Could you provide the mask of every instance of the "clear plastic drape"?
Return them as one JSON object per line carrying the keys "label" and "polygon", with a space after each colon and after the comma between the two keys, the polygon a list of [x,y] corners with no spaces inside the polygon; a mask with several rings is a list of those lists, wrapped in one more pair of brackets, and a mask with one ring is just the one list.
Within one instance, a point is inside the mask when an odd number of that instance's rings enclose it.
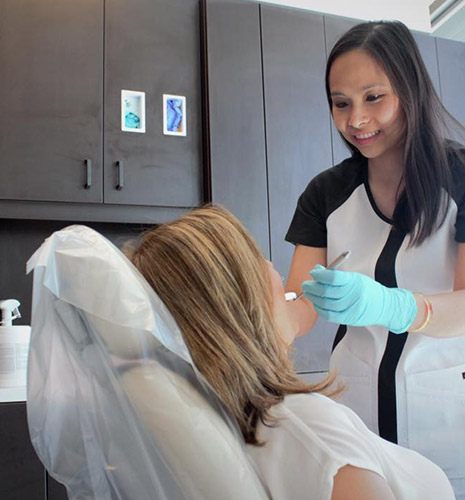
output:
{"label": "clear plastic drape", "polygon": [[70,226],[50,236],[28,261],[28,271],[34,270],[32,326],[28,373],[28,419],[31,438],[37,453],[51,475],[65,485],[70,499],[119,499],[138,500],[153,499],[252,500],[269,498],[245,455],[243,439],[215,396],[194,367],[177,325],[158,297],[124,255],[100,234],[84,226]]}

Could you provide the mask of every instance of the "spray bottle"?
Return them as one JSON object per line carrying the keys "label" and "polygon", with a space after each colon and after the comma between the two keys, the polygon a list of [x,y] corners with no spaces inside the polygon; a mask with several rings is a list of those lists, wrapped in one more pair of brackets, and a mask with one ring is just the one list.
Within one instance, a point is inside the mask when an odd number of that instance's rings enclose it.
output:
{"label": "spray bottle", "polygon": [[30,326],[23,325],[19,326],[13,325],[13,320],[21,317],[19,310],[20,302],[14,299],[0,300],[0,311],[1,315],[0,324],[0,401],[17,401],[26,399],[26,386],[27,364],[30,336]]}

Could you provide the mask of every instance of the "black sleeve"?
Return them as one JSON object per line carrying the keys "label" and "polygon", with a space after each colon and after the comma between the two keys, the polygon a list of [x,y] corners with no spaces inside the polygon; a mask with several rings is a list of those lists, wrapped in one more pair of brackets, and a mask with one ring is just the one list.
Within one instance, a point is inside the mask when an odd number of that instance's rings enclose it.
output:
{"label": "black sleeve", "polygon": [[320,180],[320,176],[316,176],[309,184],[298,200],[296,209],[285,239],[290,243],[323,248],[327,246],[327,239],[326,220],[324,206],[324,196],[322,196],[322,188]]}

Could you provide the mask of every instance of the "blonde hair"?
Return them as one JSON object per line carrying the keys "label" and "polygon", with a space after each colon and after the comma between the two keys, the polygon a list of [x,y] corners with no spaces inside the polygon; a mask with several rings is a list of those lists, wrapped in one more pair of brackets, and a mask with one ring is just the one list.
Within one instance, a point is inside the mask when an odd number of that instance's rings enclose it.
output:
{"label": "blonde hair", "polygon": [[168,308],[180,329],[196,366],[237,421],[247,443],[258,444],[256,430],[259,420],[268,425],[275,423],[267,414],[268,409],[283,400],[286,394],[326,390],[333,378],[316,385],[305,384],[296,374],[288,355],[288,348],[278,331],[273,318],[271,289],[266,261],[252,238],[239,221],[225,209],[211,204],[193,211],[173,222],[159,226],[145,233],[129,257]]}

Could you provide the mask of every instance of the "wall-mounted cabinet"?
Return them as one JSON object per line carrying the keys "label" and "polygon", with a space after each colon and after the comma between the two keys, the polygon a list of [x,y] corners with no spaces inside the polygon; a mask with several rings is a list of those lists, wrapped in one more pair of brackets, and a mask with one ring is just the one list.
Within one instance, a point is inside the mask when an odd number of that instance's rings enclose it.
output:
{"label": "wall-mounted cabinet", "polygon": [[[202,201],[201,152],[200,74],[199,9],[197,0],[139,0],[135,3],[124,0],[106,0],[105,17],[104,178],[104,203],[188,207],[199,205]],[[121,89],[126,89],[146,92],[146,133],[121,132],[121,116],[120,111]],[[186,96],[187,110],[187,137],[163,135],[163,93]],[[124,168],[124,188],[117,189],[119,168]]]}
{"label": "wall-mounted cabinet", "polygon": [[[465,71],[465,43],[439,38],[436,39],[440,79],[441,94],[443,103],[450,113],[465,127],[465,102],[464,93]],[[462,135],[461,140],[464,140]]]}
{"label": "wall-mounted cabinet", "polygon": [[27,425],[26,407],[25,403],[6,403],[0,402],[0,442],[2,443],[0,455],[0,497],[4,500],[45,500],[46,481],[45,470],[38,458],[31,443]]}
{"label": "wall-mounted cabinet", "polygon": [[[103,63],[103,5],[101,0],[86,0],[82,2],[56,2],[52,0],[34,1],[5,0],[0,3],[0,65],[2,69],[0,126],[0,199],[101,203],[103,199],[102,177]],[[85,160],[92,163],[92,187],[86,190]]]}
{"label": "wall-mounted cabinet", "polygon": [[[198,4],[196,0],[140,0],[134,3],[117,0],[52,1],[6,0],[0,3],[0,62],[2,69],[0,128],[0,196],[3,217],[26,217],[105,220],[110,210],[116,210],[112,221],[136,220],[146,207],[189,207],[199,205],[202,199],[200,56]],[[146,92],[146,133],[121,131],[121,93],[122,89]],[[187,137],[163,136],[163,97],[164,93],[186,96]],[[121,205],[133,208],[125,211]]]}
{"label": "wall-mounted cabinet", "polygon": [[204,0],[202,4],[207,73],[204,78],[208,96],[209,152],[211,195],[212,200],[223,205],[236,214],[253,234],[265,255],[269,256],[268,200],[263,89],[260,31],[260,7],[258,3],[236,1]]}

